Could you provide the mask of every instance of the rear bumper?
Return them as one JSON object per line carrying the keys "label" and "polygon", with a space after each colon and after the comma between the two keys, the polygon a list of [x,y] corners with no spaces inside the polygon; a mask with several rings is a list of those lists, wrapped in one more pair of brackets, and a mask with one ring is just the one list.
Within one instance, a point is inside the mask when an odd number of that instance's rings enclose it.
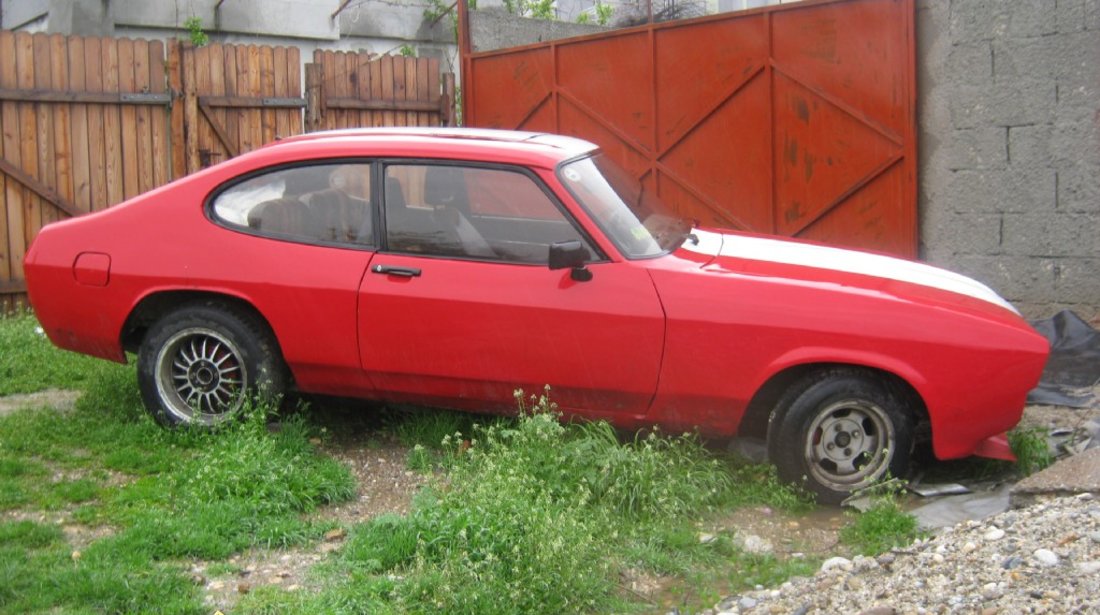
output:
{"label": "rear bumper", "polygon": [[1001,433],[989,437],[979,442],[974,451],[974,455],[981,457],[1016,462],[1016,458],[1012,451],[1008,440],[1007,433]]}

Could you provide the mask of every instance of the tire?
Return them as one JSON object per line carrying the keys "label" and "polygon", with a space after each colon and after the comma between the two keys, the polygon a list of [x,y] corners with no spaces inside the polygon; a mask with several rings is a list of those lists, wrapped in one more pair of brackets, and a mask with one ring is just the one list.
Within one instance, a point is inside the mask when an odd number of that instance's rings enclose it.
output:
{"label": "tire", "polygon": [[161,426],[170,427],[185,425],[212,428],[236,417],[248,399],[258,395],[261,401],[276,403],[286,389],[286,374],[278,347],[268,330],[254,318],[221,302],[209,301],[186,305],[165,315],[148,330],[139,349],[137,370],[140,390],[146,409]]}
{"label": "tire", "polygon": [[871,485],[887,476],[904,478],[908,469],[914,443],[912,413],[903,400],[873,373],[856,369],[833,369],[814,374],[796,384],[781,398],[769,420],[768,439],[768,457],[776,465],[781,479],[801,486],[817,495],[818,502],[838,504],[854,491]]}

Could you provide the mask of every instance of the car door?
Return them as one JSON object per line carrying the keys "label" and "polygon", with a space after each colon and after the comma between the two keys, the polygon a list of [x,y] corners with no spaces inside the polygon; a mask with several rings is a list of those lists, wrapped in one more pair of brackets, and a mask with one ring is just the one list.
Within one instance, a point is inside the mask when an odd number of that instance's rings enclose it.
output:
{"label": "car door", "polygon": [[[604,259],[535,176],[514,168],[426,163],[386,164],[384,181],[385,249],[373,257],[360,287],[359,328],[362,365],[378,389],[419,402],[491,410],[513,407],[516,388],[537,393],[550,384],[553,399],[565,410],[588,410],[590,414],[644,414],[655,392],[663,344],[664,316],[654,288],[644,268]],[[550,242],[581,241],[593,255],[588,282],[575,280],[571,270],[550,270],[546,263]],[[493,199],[509,201],[508,209],[491,206]]]}

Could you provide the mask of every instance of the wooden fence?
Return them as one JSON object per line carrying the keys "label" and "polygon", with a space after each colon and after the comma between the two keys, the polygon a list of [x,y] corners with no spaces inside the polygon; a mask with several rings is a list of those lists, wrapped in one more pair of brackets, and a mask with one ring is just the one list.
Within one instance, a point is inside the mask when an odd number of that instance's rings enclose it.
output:
{"label": "wooden fence", "polygon": [[454,82],[452,74],[441,75],[438,59],[381,56],[351,52],[315,51],[314,63],[305,65],[305,97],[299,48],[216,44],[196,49],[188,43],[79,37],[0,31],[0,314],[16,308],[24,300],[23,255],[40,228],[49,222],[109,207],[182,176],[256,148],[278,138],[316,130],[362,126],[425,126],[454,125]]}

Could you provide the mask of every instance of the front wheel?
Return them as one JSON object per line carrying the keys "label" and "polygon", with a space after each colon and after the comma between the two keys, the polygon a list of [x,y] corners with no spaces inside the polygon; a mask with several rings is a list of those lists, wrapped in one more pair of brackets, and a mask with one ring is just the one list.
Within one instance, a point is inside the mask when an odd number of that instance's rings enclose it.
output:
{"label": "front wheel", "polygon": [[912,411],[880,378],[870,373],[852,369],[836,369],[816,374],[794,386],[779,402],[769,421],[768,438],[769,458],[777,467],[780,478],[803,486],[817,495],[819,502],[839,503],[854,491],[871,485],[887,476],[902,477],[907,471],[913,445]]}
{"label": "front wheel", "polygon": [[265,328],[253,318],[216,301],[185,306],[162,317],[148,331],[139,350],[138,371],[139,386],[145,406],[155,420],[163,426],[191,425],[213,427],[237,415],[249,397],[258,394],[264,399],[275,400],[284,392],[286,379],[276,344]]}

